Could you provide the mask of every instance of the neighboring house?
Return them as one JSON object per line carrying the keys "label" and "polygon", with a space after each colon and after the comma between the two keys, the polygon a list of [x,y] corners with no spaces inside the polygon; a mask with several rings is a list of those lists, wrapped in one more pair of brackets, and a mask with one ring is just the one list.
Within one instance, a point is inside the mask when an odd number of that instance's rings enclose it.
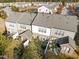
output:
{"label": "neighboring house", "polygon": [[18,12],[20,13],[16,12],[12,14],[6,19],[5,23],[7,31],[13,34],[18,33],[16,32],[20,33],[29,29],[30,31],[31,29],[31,25],[30,24],[32,23],[33,19],[34,18],[36,14],[32,13],[22,13]]}
{"label": "neighboring house", "polygon": [[8,2],[10,3],[5,2],[7,3],[0,3],[0,7],[7,7],[12,6],[13,2]]}
{"label": "neighboring house", "polygon": [[14,11],[12,11],[10,7],[6,7],[2,9],[7,15],[8,16],[14,13]]}
{"label": "neighboring house", "polygon": [[17,2],[13,4],[14,6],[19,7],[24,7],[31,6],[31,3],[27,2]]}
{"label": "neighboring house", "polygon": [[69,13],[68,7],[63,7],[61,13],[63,15],[69,15],[70,11]]}
{"label": "neighboring house", "polygon": [[64,37],[69,36],[70,39],[74,39],[75,35],[77,31],[77,23],[78,25],[77,17],[75,16],[68,16],[58,15],[44,14],[39,13],[32,24],[32,32],[33,32],[35,37],[43,39],[47,40],[45,39],[50,39],[54,40],[55,39]]}
{"label": "neighboring house", "polygon": [[38,8],[38,13],[48,13],[53,14],[53,10],[55,6],[43,5],[45,6],[42,6]]}

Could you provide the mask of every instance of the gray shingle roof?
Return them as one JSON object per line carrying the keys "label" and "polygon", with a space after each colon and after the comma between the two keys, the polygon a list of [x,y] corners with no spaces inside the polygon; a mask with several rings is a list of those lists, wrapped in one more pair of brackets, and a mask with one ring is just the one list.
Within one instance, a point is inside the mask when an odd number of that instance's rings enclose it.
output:
{"label": "gray shingle roof", "polygon": [[6,19],[7,22],[11,22],[16,23],[16,22],[22,24],[30,25],[32,21],[36,14],[32,13],[25,13],[21,12],[23,13],[19,12],[16,12],[12,14]]}
{"label": "gray shingle roof", "polygon": [[20,13],[12,13],[14,14],[10,14],[7,18],[6,20],[7,22],[11,22],[15,23],[21,15]]}
{"label": "gray shingle roof", "polygon": [[78,23],[77,18],[76,16],[68,16],[58,15],[54,14],[56,15],[47,14],[43,14],[39,13],[35,19],[33,23],[33,25],[44,27],[51,28],[55,28],[59,29],[66,30],[74,32],[77,32],[77,21]]}
{"label": "gray shingle roof", "polygon": [[26,39],[30,40],[32,38],[32,34],[30,30],[27,30],[25,31],[19,35],[23,37],[23,40],[28,40]]}
{"label": "gray shingle roof", "polygon": [[43,6],[49,9],[53,9],[57,6],[54,4],[50,5],[42,5],[41,8]]}
{"label": "gray shingle roof", "polygon": [[54,7],[55,6],[44,5],[42,6],[45,6],[46,8],[53,9]]}

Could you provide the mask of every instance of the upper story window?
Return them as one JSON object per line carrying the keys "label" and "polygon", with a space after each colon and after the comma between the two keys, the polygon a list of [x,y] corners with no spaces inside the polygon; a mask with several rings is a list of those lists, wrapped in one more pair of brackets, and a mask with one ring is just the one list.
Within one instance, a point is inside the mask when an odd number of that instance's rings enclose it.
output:
{"label": "upper story window", "polygon": [[26,29],[26,26],[20,26],[20,28],[25,29]]}
{"label": "upper story window", "polygon": [[12,24],[10,24],[10,27],[14,27],[14,25]]}
{"label": "upper story window", "polygon": [[39,28],[39,30],[37,31],[44,33],[46,33],[46,29],[44,28]]}
{"label": "upper story window", "polygon": [[64,36],[64,31],[60,30],[56,30],[55,34],[58,35]]}

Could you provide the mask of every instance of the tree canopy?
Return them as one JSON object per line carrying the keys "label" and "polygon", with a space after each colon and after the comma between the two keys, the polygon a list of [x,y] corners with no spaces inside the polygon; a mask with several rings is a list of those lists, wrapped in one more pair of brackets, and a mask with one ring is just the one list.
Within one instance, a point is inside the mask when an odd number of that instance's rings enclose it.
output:
{"label": "tree canopy", "polygon": [[34,38],[29,44],[28,48],[27,46],[23,55],[23,59],[42,59],[42,58],[39,53],[38,50],[38,48],[35,44]]}
{"label": "tree canopy", "polygon": [[1,34],[0,35],[0,55],[1,55],[5,54],[5,50],[9,45],[11,41],[11,40],[6,38],[6,37]]}

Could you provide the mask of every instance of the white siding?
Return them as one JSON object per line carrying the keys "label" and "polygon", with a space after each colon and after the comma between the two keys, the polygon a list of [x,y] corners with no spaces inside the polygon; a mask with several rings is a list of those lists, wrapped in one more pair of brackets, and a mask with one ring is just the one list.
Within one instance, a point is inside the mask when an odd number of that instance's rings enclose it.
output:
{"label": "white siding", "polygon": [[20,32],[30,29],[28,30],[31,30],[31,26],[29,25],[17,24],[19,23],[15,24],[17,23],[5,22],[7,30],[8,31],[11,33]]}
{"label": "white siding", "polygon": [[[50,36],[50,29],[49,28],[39,27],[41,26],[36,26],[32,25],[32,32],[35,33],[43,35]],[[39,28],[43,28],[46,29],[46,33],[40,32],[39,33]]]}
{"label": "white siding", "polygon": [[43,6],[38,8],[38,12],[43,13],[50,13],[50,10],[47,8]]}
{"label": "white siding", "polygon": [[31,26],[30,25],[18,24],[18,31],[23,32],[21,31],[29,30],[27,29],[31,30]]}
{"label": "white siding", "polygon": [[58,29],[52,28],[51,31],[51,36],[53,36],[59,38],[67,36],[71,37],[73,40],[76,33],[74,32],[67,31]]}
{"label": "white siding", "polygon": [[15,23],[5,22],[7,30],[8,31],[11,33],[12,33],[15,32],[13,33],[17,32],[17,27]]}

